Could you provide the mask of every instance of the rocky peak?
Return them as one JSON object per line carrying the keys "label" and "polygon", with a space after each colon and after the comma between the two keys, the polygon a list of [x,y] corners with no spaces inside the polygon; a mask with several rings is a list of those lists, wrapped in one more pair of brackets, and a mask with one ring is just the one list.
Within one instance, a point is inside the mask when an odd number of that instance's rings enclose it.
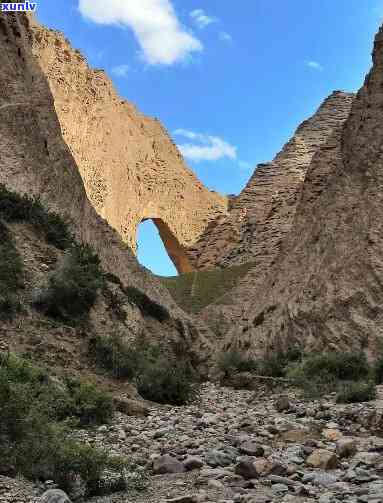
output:
{"label": "rocky peak", "polygon": [[252,261],[257,263],[255,275],[266,272],[279,250],[282,240],[291,227],[303,182],[314,155],[328,139],[336,128],[346,120],[350,111],[354,95],[336,90],[323,103],[315,114],[298,127],[292,139],[285,145],[272,162],[260,164],[239,196],[231,201],[229,216],[218,219],[208,227],[191,251],[192,261],[198,269],[230,266]]}

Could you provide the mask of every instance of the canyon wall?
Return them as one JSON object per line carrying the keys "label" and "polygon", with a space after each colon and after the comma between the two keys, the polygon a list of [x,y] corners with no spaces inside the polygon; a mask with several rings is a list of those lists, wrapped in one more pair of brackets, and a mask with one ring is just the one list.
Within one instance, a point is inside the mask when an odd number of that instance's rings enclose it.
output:
{"label": "canyon wall", "polygon": [[45,204],[70,219],[77,238],[91,244],[100,255],[105,270],[119,276],[124,284],[137,288],[168,311],[171,322],[163,330],[163,336],[182,331],[200,352],[208,355],[217,343],[203,323],[185,314],[156,279],[138,264],[134,255],[137,225],[145,219],[153,219],[178,270],[184,272],[252,263],[251,268],[234,289],[202,311],[202,318],[219,328],[224,348],[238,347],[251,354],[277,351],[296,343],[307,349],[319,351],[325,348],[375,350],[378,338],[383,335],[383,223],[383,134],[380,126],[383,116],[383,31],[376,36],[372,69],[357,96],[339,91],[332,94],[311,118],[300,125],[292,139],[270,164],[260,165],[239,196],[228,199],[207,190],[184,164],[179,152],[159,122],[141,115],[132,105],[120,99],[103,72],[89,69],[83,57],[72,49],[62,34],[40,27],[22,14],[0,14],[1,69],[0,108],[0,182],[19,192],[40,197]]}
{"label": "canyon wall", "polygon": [[[372,68],[352,105],[351,112],[343,127],[336,128],[327,141],[315,155],[308,170],[291,229],[284,241],[275,263],[261,283],[251,290],[251,297],[243,309],[235,329],[230,331],[226,339],[226,347],[237,346],[251,353],[273,352],[296,343],[308,350],[320,351],[324,349],[364,350],[372,357],[376,354],[378,345],[383,335],[383,133],[381,125],[383,120],[383,27],[375,38]],[[246,294],[250,297],[248,288]]]}
{"label": "canyon wall", "polygon": [[135,253],[136,247],[136,233],[138,225],[146,219],[152,219],[157,227],[170,257],[179,272],[188,272],[194,269],[185,251],[197,240],[211,220],[227,211],[227,199],[203,186],[193,173],[185,164],[179,151],[159,121],[143,115],[130,103],[121,99],[104,71],[91,69],[82,55],[73,49],[62,33],[47,29],[33,22],[33,51],[49,83],[63,136],[79,168],[89,199],[96,210],[115,229]]}
{"label": "canyon wall", "polygon": [[[100,256],[104,270],[118,277],[125,286],[133,287],[146,295],[149,301],[162,306],[169,314],[169,320],[164,327],[158,326],[158,333],[168,338],[178,334],[194,342],[203,352],[207,351],[208,343],[203,334],[208,335],[208,331],[201,324],[199,333],[192,319],[179,309],[167,291],[152,274],[139,265],[132,251],[124,245],[120,237],[96,211],[88,199],[78,166],[63,138],[62,131],[55,109],[55,102],[46,77],[31,51],[31,46],[35,39],[31,29],[29,19],[24,14],[0,13],[0,45],[3,49],[0,54],[0,182],[15,191],[39,198],[50,209],[56,211],[71,222],[71,227],[77,239],[90,244]],[[141,316],[140,323],[143,331],[148,321]]]}
{"label": "canyon wall", "polygon": [[324,145],[334,129],[344,122],[349,114],[353,98],[352,94],[341,92],[335,92],[327,98],[314,115],[299,126],[294,135],[272,162],[259,165],[241,193],[230,201],[230,211],[228,215],[223,215],[211,222],[191,251],[191,260],[196,269],[208,269],[216,267],[226,267],[254,261],[255,267],[252,273],[258,276],[266,273],[279,251],[282,241],[290,230],[306,173],[314,154]]}

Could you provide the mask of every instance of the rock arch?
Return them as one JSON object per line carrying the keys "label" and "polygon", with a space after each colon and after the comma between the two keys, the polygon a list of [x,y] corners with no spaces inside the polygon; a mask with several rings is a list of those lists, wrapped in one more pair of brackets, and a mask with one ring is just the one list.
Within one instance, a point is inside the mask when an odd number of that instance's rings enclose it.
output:
{"label": "rock arch", "polygon": [[149,217],[141,220],[141,223],[148,220],[152,221],[159,232],[160,237],[169,256],[179,274],[190,272],[194,270],[187,253],[187,251],[183,245],[179,241],[170,228],[162,218]]}
{"label": "rock arch", "polygon": [[110,225],[116,229],[132,250],[136,252],[136,230],[142,220],[152,218],[159,230],[167,250],[178,270],[184,272],[191,269],[184,250],[192,247],[203,233],[210,221],[227,212],[227,198],[207,189],[187,166],[175,144],[159,121],[145,116],[138,111],[135,106],[119,97],[110,80],[102,70],[91,69],[83,56],[72,48],[62,33],[44,28],[35,23],[33,27],[33,52],[49,83],[64,139],[74,157],[84,183],[88,197],[95,209]]}

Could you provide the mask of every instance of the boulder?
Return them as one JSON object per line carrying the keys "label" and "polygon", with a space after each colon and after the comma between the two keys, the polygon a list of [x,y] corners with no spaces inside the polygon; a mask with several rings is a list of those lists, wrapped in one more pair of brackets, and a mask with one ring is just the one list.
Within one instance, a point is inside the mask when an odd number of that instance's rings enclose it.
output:
{"label": "boulder", "polygon": [[150,411],[147,405],[137,400],[117,398],[115,398],[114,403],[117,411],[118,411],[129,416],[133,416],[144,417],[148,416]]}
{"label": "boulder", "polygon": [[67,495],[66,493],[59,489],[51,489],[47,491],[41,496],[41,503],[71,503],[71,501]]}
{"label": "boulder", "polygon": [[237,465],[235,467],[235,473],[246,479],[254,479],[258,477],[258,474],[254,463],[255,459],[251,457],[247,456],[244,456],[239,458]]}
{"label": "boulder", "polygon": [[186,470],[184,465],[179,461],[175,458],[167,454],[158,457],[153,460],[153,471],[155,474],[178,473],[182,473]]}
{"label": "boulder", "polygon": [[241,444],[239,448],[240,452],[245,455],[251,456],[260,457],[264,455],[264,448],[260,445],[255,442],[250,440],[251,441],[246,441]]}
{"label": "boulder", "polygon": [[351,438],[343,438],[337,441],[336,450],[337,455],[341,458],[346,458],[354,455],[357,451],[357,445],[355,440]]}
{"label": "boulder", "polygon": [[337,455],[333,452],[323,449],[317,449],[307,458],[306,463],[308,465],[317,468],[321,468],[327,470],[336,468],[338,464],[338,459]]}
{"label": "boulder", "polygon": [[199,457],[193,456],[188,456],[183,462],[184,466],[187,471],[191,471],[193,470],[202,468],[204,465],[203,461]]}

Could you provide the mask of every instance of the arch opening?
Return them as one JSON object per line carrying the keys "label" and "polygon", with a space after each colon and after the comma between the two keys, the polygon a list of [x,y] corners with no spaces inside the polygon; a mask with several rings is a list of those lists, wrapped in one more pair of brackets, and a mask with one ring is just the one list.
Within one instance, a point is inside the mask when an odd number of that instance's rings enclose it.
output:
{"label": "arch opening", "polygon": [[193,268],[183,247],[165,222],[159,218],[146,218],[142,220],[137,229],[137,257],[140,263],[149,269],[155,274],[162,276],[174,276],[180,273],[191,272]]}

